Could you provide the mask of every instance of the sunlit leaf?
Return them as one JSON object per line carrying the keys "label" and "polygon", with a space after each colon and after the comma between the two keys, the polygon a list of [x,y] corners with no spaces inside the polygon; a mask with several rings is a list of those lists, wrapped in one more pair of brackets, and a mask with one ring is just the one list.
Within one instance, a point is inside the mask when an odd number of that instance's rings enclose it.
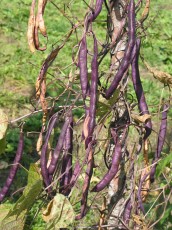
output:
{"label": "sunlit leaf", "polygon": [[46,210],[43,211],[43,220],[47,222],[47,226],[46,230],[55,230],[61,228],[65,228],[72,224],[75,218],[75,214],[72,206],[68,199],[63,195],[61,194],[56,194],[56,196],[51,200],[46,209]]}
{"label": "sunlit leaf", "polygon": [[23,230],[24,228],[25,218],[25,214],[24,212],[20,214],[20,217],[18,218],[14,215],[8,218],[6,218],[6,217],[10,210],[13,206],[12,204],[1,204],[0,207],[0,229],[3,230],[16,230],[14,229]]}
{"label": "sunlit leaf", "polygon": [[25,213],[23,210],[22,214],[21,212],[19,217],[18,217],[14,215],[9,217],[10,218],[6,218],[1,222],[0,229],[3,230],[24,230],[25,218],[26,211]]}
{"label": "sunlit leaf", "polygon": [[14,205],[8,204],[1,204],[0,207],[0,225],[1,223],[1,222],[6,216],[12,207]]}
{"label": "sunlit leaf", "polygon": [[24,210],[29,210],[32,206],[34,204],[35,200],[40,193],[42,189],[42,180],[38,171],[38,167],[34,164],[31,164],[30,167],[28,177],[28,183],[23,193],[23,194],[15,204],[14,208],[11,211],[8,216],[15,215],[20,215],[20,211],[21,212]]}

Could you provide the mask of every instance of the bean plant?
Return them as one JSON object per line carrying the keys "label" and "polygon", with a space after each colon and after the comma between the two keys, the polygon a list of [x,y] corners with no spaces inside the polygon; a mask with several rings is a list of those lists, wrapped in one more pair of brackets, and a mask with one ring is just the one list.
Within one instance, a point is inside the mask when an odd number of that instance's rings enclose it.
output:
{"label": "bean plant", "polygon": [[[51,0],[32,0],[27,32],[28,46],[31,52],[44,52],[49,48],[48,29],[44,16],[48,4],[53,4],[60,14],[69,21],[70,29],[57,43],[52,45],[50,52],[43,62],[35,82],[35,93],[32,103],[35,109],[27,116],[27,120],[37,113],[42,113],[42,126],[37,137],[37,145],[34,147],[38,155],[38,161],[30,165],[27,184],[21,196],[17,201],[0,220],[1,229],[15,229],[15,225],[20,229],[33,229],[33,222],[40,213],[43,223],[43,229],[130,229],[156,229],[157,223],[162,219],[170,201],[171,192],[170,181],[163,189],[158,188],[156,173],[158,166],[162,159],[163,148],[166,143],[168,112],[170,108],[170,90],[172,79],[170,74],[151,68],[145,59],[142,50],[142,44],[146,38],[148,16],[151,9],[150,0],[115,0],[67,1],[55,3]],[[156,81],[160,81],[166,92],[166,98],[162,97],[156,114],[160,115],[160,128],[155,127],[156,115],[152,113],[146,101],[145,90],[141,80],[143,65],[155,76]],[[15,176],[20,165],[27,132],[23,116],[16,121],[20,123],[20,136],[15,158],[6,181],[0,192],[1,211],[6,207],[6,200]],[[71,50],[71,63],[59,68],[56,61],[61,62],[59,56],[66,47]],[[32,223],[28,223],[27,216],[36,202],[40,203]],[[82,18],[72,11],[76,4],[81,4]],[[98,37],[97,32],[101,20],[103,20],[104,30],[102,37]],[[159,196],[151,199],[151,192],[154,188]],[[48,96],[53,86],[56,92],[56,96]],[[162,215],[157,214],[159,205],[164,208]],[[111,197],[109,194],[111,186],[114,191]],[[132,87],[134,94],[128,91]],[[115,209],[118,215],[112,215]]]}

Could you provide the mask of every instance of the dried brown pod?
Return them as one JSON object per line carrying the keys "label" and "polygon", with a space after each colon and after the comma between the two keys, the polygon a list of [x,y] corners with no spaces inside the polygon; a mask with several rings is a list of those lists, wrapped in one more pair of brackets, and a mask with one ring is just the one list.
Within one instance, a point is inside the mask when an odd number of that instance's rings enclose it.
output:
{"label": "dried brown pod", "polygon": [[38,26],[41,33],[45,38],[47,35],[46,29],[43,17],[43,12],[45,8],[46,2],[45,0],[39,0],[38,3],[38,12],[37,16],[38,22]]}
{"label": "dried brown pod", "polygon": [[34,33],[34,37],[35,47],[36,49],[42,51],[46,50],[46,46],[42,47],[40,47],[39,40],[39,34],[38,36],[39,28],[39,14],[37,14],[35,21]]}
{"label": "dried brown pod", "polygon": [[146,20],[149,14],[150,4],[150,0],[146,0],[145,8],[144,8],[140,21],[142,23]]}
{"label": "dried brown pod", "polygon": [[28,22],[28,26],[27,35],[28,43],[30,51],[33,53],[35,52],[35,45],[34,36],[35,20],[35,6],[36,0],[33,0],[31,6],[30,10],[30,14]]}

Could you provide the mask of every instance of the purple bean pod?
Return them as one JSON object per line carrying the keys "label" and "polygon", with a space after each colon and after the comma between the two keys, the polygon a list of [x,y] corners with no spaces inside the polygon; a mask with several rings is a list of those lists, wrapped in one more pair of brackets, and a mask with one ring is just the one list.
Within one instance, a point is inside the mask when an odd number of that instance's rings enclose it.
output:
{"label": "purple bean pod", "polygon": [[[40,161],[41,167],[41,173],[46,187],[48,187],[50,184],[49,175],[47,167],[47,157],[46,155],[48,144],[49,139],[52,131],[54,127],[58,117],[58,114],[54,114],[56,115],[53,115],[50,121],[49,128],[48,126],[47,132],[45,137],[45,141],[43,146],[42,148]],[[50,188],[48,191],[50,192]]]}
{"label": "purple bean pod", "polygon": [[12,184],[17,172],[19,165],[19,163],[21,159],[23,153],[24,143],[24,136],[23,132],[20,132],[20,134],[18,146],[15,158],[13,164],[10,169],[8,176],[4,185],[1,191],[0,192],[0,201],[1,203],[7,194]]}
{"label": "purple bean pod", "polygon": [[154,159],[152,163],[155,163],[151,169],[150,176],[150,180],[152,184],[154,181],[154,177],[156,170],[157,163],[156,162],[160,159],[161,155],[161,154],[165,140],[167,128],[167,115],[169,107],[167,104],[164,104],[163,108],[162,117],[159,133],[158,138],[157,144],[157,148],[156,150]]}
{"label": "purple bean pod", "polygon": [[76,220],[78,220],[82,218],[86,215],[87,201],[88,196],[88,192],[90,185],[91,178],[93,173],[94,161],[93,153],[93,149],[89,149],[91,150],[88,149],[90,148],[86,149],[90,151],[89,154],[88,160],[87,167],[85,175],[84,184],[82,193],[81,206],[81,211],[79,215],[77,217],[76,215]]}
{"label": "purple bean pod", "polygon": [[[144,93],[140,77],[139,69],[139,65],[138,60],[139,60],[140,44],[141,43],[140,39],[137,39],[136,41],[136,45],[134,46],[133,53],[133,57],[134,57],[132,61],[132,79],[134,88],[138,102],[139,109],[142,114],[142,115],[147,114],[149,114],[149,112],[148,108],[144,94]],[[145,126],[146,134],[145,132],[144,140],[146,140],[151,133],[152,129],[152,123],[150,119],[147,122],[146,120]]]}
{"label": "purple bean pod", "polygon": [[142,179],[141,177],[141,180],[139,184],[138,191],[137,195],[139,208],[143,213],[144,215],[145,213],[145,212],[143,204],[141,195],[142,187],[142,186],[146,179],[149,175],[151,173],[148,173],[144,175]]}
{"label": "purple bean pod", "polygon": [[82,168],[79,162],[79,160],[77,160],[76,164],[75,162],[75,167],[74,167],[72,176],[70,182],[70,183],[66,188],[66,189],[71,190],[71,189],[75,184],[80,174]]}
{"label": "purple bean pod", "polygon": [[118,86],[120,81],[121,81],[124,74],[127,70],[131,62],[132,51],[135,43],[136,38],[135,33],[135,5],[134,0],[130,0],[129,6],[128,9],[128,43],[125,51],[124,56],[120,65],[119,69],[114,78],[110,86],[106,91],[105,94],[105,98],[108,99],[111,97]]}
{"label": "purple bean pod", "polygon": [[124,211],[123,218],[125,224],[128,224],[130,219],[132,207],[131,203],[131,199],[130,198],[126,204]]}
{"label": "purple bean pod", "polygon": [[91,74],[91,78],[90,97],[89,118],[88,127],[88,136],[85,141],[86,149],[86,150],[88,153],[88,158],[87,167],[85,175],[83,190],[82,194],[81,205],[81,210],[80,214],[75,218],[78,220],[82,218],[86,215],[87,201],[88,196],[88,192],[93,171],[94,164],[93,149],[93,135],[95,124],[96,111],[97,93],[98,73],[98,60],[97,62],[98,56],[98,50],[97,41],[95,36],[93,33],[94,45],[94,54],[91,65],[91,70],[92,70]]}
{"label": "purple bean pod", "polygon": [[117,174],[120,162],[120,161],[122,157],[121,144],[119,139],[116,135],[114,136],[113,134],[115,146],[112,159],[112,163],[111,167],[108,172],[107,172],[103,178],[92,190],[92,192],[99,192],[105,188],[116,175]]}
{"label": "purple bean pod", "polygon": [[67,196],[70,192],[72,190],[67,188],[71,180],[72,176],[72,160],[73,142],[72,144],[73,136],[73,118],[71,115],[69,118],[69,125],[67,129],[65,138],[63,146],[64,152],[64,156],[62,161],[62,165],[61,174],[63,175],[60,181],[60,192]]}
{"label": "purple bean pod", "polygon": [[51,181],[52,175],[54,174],[58,160],[63,147],[63,143],[65,138],[66,132],[69,125],[69,118],[67,117],[61,130],[61,132],[59,136],[58,141],[52,156],[51,162],[48,169],[48,172],[50,176],[50,183]]}
{"label": "purple bean pod", "polygon": [[91,78],[90,95],[90,100],[89,115],[88,132],[88,136],[85,142],[86,144],[86,148],[87,148],[89,143],[91,142],[93,133],[94,131],[95,123],[96,123],[95,119],[96,115],[96,110],[97,94],[98,76],[98,50],[97,41],[95,35],[93,35],[94,41],[94,54],[91,65],[92,72],[91,73]]}
{"label": "purple bean pod", "polygon": [[104,0],[96,0],[96,3],[95,8],[88,17],[86,21],[86,31],[88,31],[88,28],[91,22],[92,22],[97,18],[100,13],[102,9],[102,7]]}
{"label": "purple bean pod", "polygon": [[70,181],[70,183],[67,187],[67,189],[71,189],[75,185],[80,174],[83,167],[87,161],[87,160],[89,156],[89,152],[92,146],[92,141],[88,146],[87,150],[86,151],[86,155],[84,160],[82,164],[83,165],[81,165],[79,160],[76,161],[73,171],[72,177]]}
{"label": "purple bean pod", "polygon": [[80,80],[82,92],[83,99],[85,100],[87,94],[89,90],[88,74],[87,61],[87,46],[86,35],[84,35],[81,41],[81,44],[79,52],[79,62],[80,76]]}

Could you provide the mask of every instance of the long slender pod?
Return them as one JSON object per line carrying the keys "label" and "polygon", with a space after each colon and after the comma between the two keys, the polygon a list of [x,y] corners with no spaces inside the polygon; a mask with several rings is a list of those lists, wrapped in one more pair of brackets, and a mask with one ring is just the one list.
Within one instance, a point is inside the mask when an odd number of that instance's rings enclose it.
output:
{"label": "long slender pod", "polygon": [[87,59],[87,46],[86,35],[84,35],[81,41],[81,44],[79,52],[79,62],[80,76],[80,80],[82,92],[83,99],[85,100],[87,92],[88,92],[89,87],[88,76]]}
{"label": "long slender pod", "polygon": [[132,209],[131,200],[130,198],[128,201],[129,202],[127,202],[124,210],[123,219],[126,224],[128,224],[130,219]]}
{"label": "long slender pod", "polygon": [[144,215],[145,211],[142,200],[143,196],[142,198],[142,191],[143,183],[147,180],[145,179],[149,180],[149,176],[150,172],[148,173],[147,173],[141,178],[138,189],[137,195],[138,201],[138,205],[141,210],[143,213]]}
{"label": "long slender pod", "polygon": [[70,30],[69,32],[64,39],[61,44],[51,51],[51,52],[47,57],[43,63],[39,74],[38,77],[38,81],[40,81],[44,78],[46,74],[48,69],[51,65],[57,56],[59,52],[64,46],[68,40],[71,35],[73,31],[74,30]]}
{"label": "long slender pod", "polygon": [[88,138],[87,136],[85,143],[87,149],[89,143],[91,142],[94,129],[96,121],[95,122],[96,114],[96,109],[97,95],[98,71],[98,50],[97,41],[95,35],[93,35],[94,41],[94,54],[91,65],[92,72],[91,73],[91,78],[90,95],[90,103],[89,112],[88,129]]}
{"label": "long slender pod", "polygon": [[82,194],[81,205],[81,212],[76,218],[76,219],[80,219],[84,217],[86,213],[87,202],[88,192],[93,171],[94,162],[94,158],[93,153],[94,155],[93,144],[93,134],[95,126],[96,109],[97,95],[98,72],[98,51],[97,40],[94,34],[93,33],[94,45],[94,54],[91,65],[91,71],[92,69],[91,76],[90,96],[89,119],[88,122],[88,137],[86,137],[85,143],[86,151],[89,152],[88,157],[87,167],[85,175],[83,190]]}
{"label": "long slender pod", "polygon": [[112,163],[111,167],[108,172],[107,172],[103,178],[92,190],[94,192],[99,192],[105,188],[116,175],[117,174],[120,162],[120,161],[122,157],[121,145],[120,141],[116,133],[116,135],[113,135],[114,137],[115,146],[112,159]]}
{"label": "long slender pod", "polygon": [[34,36],[35,20],[35,6],[36,0],[32,0],[32,4],[30,10],[30,15],[28,23],[28,27],[27,36],[29,48],[31,52],[35,52],[35,45]]}
{"label": "long slender pod", "polygon": [[38,33],[39,29],[41,33],[44,37],[47,37],[46,28],[44,22],[43,16],[43,12],[45,8],[46,2],[43,1],[45,0],[38,0],[38,7],[36,19],[34,31],[34,40],[36,49],[42,51],[46,50],[46,46],[42,47],[40,47],[39,41],[39,37]]}
{"label": "long slender pod", "polygon": [[21,159],[23,153],[24,143],[24,135],[22,131],[21,130],[20,134],[18,146],[15,158],[13,164],[10,169],[9,174],[5,183],[5,184],[0,192],[0,201],[1,203],[7,194],[13,181],[18,169],[19,165],[19,163]]}
{"label": "long slender pod", "polygon": [[[128,225],[131,219],[130,219],[133,206],[134,198],[134,191],[135,183],[134,176],[135,178],[134,171],[134,157],[132,156],[133,154],[130,157],[130,168],[129,173],[130,175],[129,179],[131,182],[130,187],[131,193],[129,198],[125,205],[124,211],[123,214],[123,219],[124,223]],[[135,147],[134,148],[135,150]]]}
{"label": "long slender pod", "polygon": [[[84,184],[82,192],[81,207],[81,211],[79,215],[77,216],[76,217],[77,221],[78,220],[82,218],[86,215],[87,201],[88,196],[88,192],[90,185],[91,178],[93,173],[94,159],[93,154],[93,150],[92,147],[89,151],[89,153],[87,167],[85,175]],[[87,151],[89,149],[88,147]]]}
{"label": "long slender pod", "polygon": [[58,113],[54,115],[52,116],[54,117],[52,117],[48,128],[47,131],[45,138],[45,140],[44,144],[42,148],[40,161],[41,167],[41,172],[44,182],[47,188],[50,184],[49,175],[47,167],[47,157],[46,153],[47,153],[48,142],[52,131],[54,127],[58,117]]}
{"label": "long slender pod", "polygon": [[[139,66],[138,59],[139,61],[140,43],[141,43],[140,39],[137,39],[136,41],[136,45],[135,45],[133,50],[132,71],[132,78],[133,84],[135,91],[138,102],[139,109],[142,114],[142,115],[147,114],[149,114],[149,112],[145,97],[141,81],[140,76],[139,70]],[[146,134],[145,132],[144,140],[146,140],[151,133],[152,129],[152,124],[150,119],[146,121],[145,126]]]}
{"label": "long slender pod", "polygon": [[60,192],[64,194],[64,195],[68,195],[70,192],[72,190],[67,188],[71,180],[72,176],[72,158],[73,142],[72,144],[73,136],[73,120],[72,113],[71,116],[69,118],[69,125],[67,129],[65,138],[63,146],[64,152],[63,160],[62,161],[62,165],[61,174],[63,175],[60,181]]}
{"label": "long slender pod", "polygon": [[39,36],[38,34],[39,30],[39,15],[37,14],[35,23],[34,32],[34,38],[35,48],[38,50],[42,51],[46,50],[46,46],[42,47],[40,47]]}
{"label": "long slender pod", "polygon": [[58,160],[63,147],[63,143],[65,138],[67,129],[69,125],[69,118],[67,117],[65,121],[60,134],[58,140],[57,144],[53,153],[51,161],[48,169],[48,174],[49,172],[50,178],[51,178],[55,171]]}
{"label": "long slender pod", "polygon": [[154,164],[152,168],[151,167],[150,177],[150,181],[153,182],[154,182],[154,177],[156,169],[157,163],[156,163],[161,156],[162,149],[164,144],[166,135],[167,127],[167,115],[169,107],[167,104],[164,104],[163,108],[162,117],[159,133],[158,138],[157,144],[157,148],[155,154],[155,156],[153,162]]}
{"label": "long slender pod", "polygon": [[106,91],[105,94],[105,98],[109,99],[112,95],[118,86],[124,74],[127,70],[131,62],[132,51],[135,43],[136,38],[135,37],[135,5],[134,0],[130,0],[129,6],[128,9],[128,43],[125,51],[124,56],[120,65],[119,69],[114,78],[110,86]]}
{"label": "long slender pod", "polygon": [[38,0],[38,24],[40,31],[45,38],[47,35],[46,28],[44,23],[43,14],[45,9],[46,3],[44,0]]}
{"label": "long slender pod", "polygon": [[79,176],[82,169],[82,167],[79,161],[80,160],[77,160],[74,167],[73,166],[73,171],[71,179],[69,185],[66,186],[65,190],[71,190],[72,186],[73,188]]}
{"label": "long slender pod", "polygon": [[73,171],[72,176],[70,182],[70,184],[66,187],[69,189],[71,189],[75,185],[80,174],[84,166],[88,160],[90,151],[91,151],[92,145],[92,144],[91,142],[88,146],[87,150],[86,151],[86,155],[82,163],[80,163],[79,158],[76,162],[74,168],[73,166]]}

